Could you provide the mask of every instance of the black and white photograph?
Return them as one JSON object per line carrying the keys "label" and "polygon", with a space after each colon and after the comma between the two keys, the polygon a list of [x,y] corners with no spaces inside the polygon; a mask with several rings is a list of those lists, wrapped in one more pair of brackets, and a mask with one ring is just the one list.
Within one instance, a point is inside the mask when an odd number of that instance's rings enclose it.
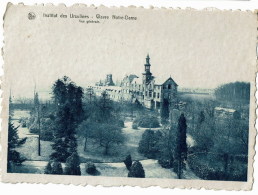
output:
{"label": "black and white photograph", "polygon": [[117,8],[76,6],[72,7],[56,6],[30,6],[9,4],[4,19],[5,38],[4,55],[5,64],[3,112],[8,113],[5,117],[4,151],[7,156],[3,166],[7,180],[9,175],[13,177],[37,178],[76,176],[74,180],[86,177],[92,180],[99,178],[98,182],[125,178],[130,186],[130,181],[158,181],[169,187],[174,182],[184,182],[188,185],[202,185],[202,181],[220,182],[217,188],[229,184],[238,189],[248,189],[252,180],[252,168],[254,139],[255,105],[254,97],[256,60],[255,52],[256,44],[256,16],[253,12],[206,10],[202,11],[190,10],[151,9],[137,8]]}

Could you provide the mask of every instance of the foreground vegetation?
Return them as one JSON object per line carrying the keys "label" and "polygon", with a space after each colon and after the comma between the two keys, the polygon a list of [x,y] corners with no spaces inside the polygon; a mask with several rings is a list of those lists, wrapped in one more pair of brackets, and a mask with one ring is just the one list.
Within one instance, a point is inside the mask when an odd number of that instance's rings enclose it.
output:
{"label": "foreground vegetation", "polygon": [[[88,175],[100,175],[101,173],[91,161],[98,162],[93,159],[83,159],[84,154],[91,154],[105,158],[110,158],[113,162],[116,157],[116,162],[124,162],[129,172],[127,177],[145,177],[145,172],[137,154],[130,155],[130,151],[124,151],[128,137],[123,131],[126,121],[132,121],[132,127],[136,132],[146,128],[145,132],[138,135],[142,136],[137,143],[137,150],[142,158],[155,159],[164,168],[169,169],[177,174],[178,178],[184,178],[185,170],[189,167],[199,178],[213,180],[247,181],[248,133],[248,117],[249,103],[240,99],[233,102],[221,96],[215,100],[194,100],[190,98],[180,98],[180,101],[185,102],[185,106],[178,111],[172,111],[172,116],[179,115],[176,121],[170,121],[167,107],[161,110],[160,114],[155,111],[148,110],[140,106],[128,102],[114,103],[104,91],[99,98],[88,91],[84,94],[83,90],[66,77],[56,81],[53,86],[53,101],[44,104],[40,102],[37,93],[30,107],[30,118],[21,118],[20,124],[29,128],[31,133],[39,135],[38,155],[41,156],[41,141],[47,141],[52,143],[52,152],[49,156],[49,161],[45,169],[45,174],[55,174],[82,175],[80,163],[86,162],[85,169]],[[216,107],[236,109],[240,114],[220,117],[216,112]],[[193,137],[195,145],[187,145],[187,134]],[[20,163],[16,163],[17,166],[26,160],[20,156]],[[25,142],[16,138],[21,145]],[[217,90],[226,90],[223,86]],[[98,149],[91,152],[93,146]],[[116,151],[121,155],[114,155]],[[17,146],[11,147],[14,151]],[[16,129],[12,125],[10,128]],[[11,158],[8,162],[12,163]],[[246,95],[247,91],[242,93]]]}

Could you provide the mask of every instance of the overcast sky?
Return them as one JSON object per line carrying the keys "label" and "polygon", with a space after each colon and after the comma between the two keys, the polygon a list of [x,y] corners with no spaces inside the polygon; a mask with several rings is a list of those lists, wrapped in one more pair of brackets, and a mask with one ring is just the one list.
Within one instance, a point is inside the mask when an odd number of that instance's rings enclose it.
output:
{"label": "overcast sky", "polygon": [[[7,78],[11,86],[13,95],[17,96],[32,97],[35,82],[39,91],[50,91],[53,83],[56,79],[66,75],[72,79],[75,83],[83,87],[105,78],[105,74],[112,73],[114,81],[121,79],[127,74],[135,74],[140,76],[144,70],[145,58],[148,52],[150,56],[151,70],[154,76],[166,79],[171,75],[180,87],[207,88],[214,88],[223,83],[238,81],[250,81],[252,77],[250,65],[255,63],[254,53],[255,39],[254,32],[247,29],[255,27],[255,23],[250,21],[253,16],[249,13],[243,14],[239,12],[220,14],[216,12],[186,12],[181,10],[173,11],[142,10],[144,9],[127,11],[123,10],[119,12],[114,10],[104,13],[104,9],[91,9],[86,12],[82,8],[70,11],[66,8],[58,13],[86,13],[94,18],[96,13],[110,16],[114,14],[137,16],[137,21],[123,21],[113,20],[101,21],[101,24],[81,24],[75,19],[48,19],[42,17],[42,13],[48,12],[39,8],[33,10],[37,16],[35,20],[31,21],[27,19],[27,13],[32,9],[24,8],[23,12],[13,9],[6,17],[5,33],[9,35],[5,37],[5,65]],[[53,13],[58,12],[52,8]]]}

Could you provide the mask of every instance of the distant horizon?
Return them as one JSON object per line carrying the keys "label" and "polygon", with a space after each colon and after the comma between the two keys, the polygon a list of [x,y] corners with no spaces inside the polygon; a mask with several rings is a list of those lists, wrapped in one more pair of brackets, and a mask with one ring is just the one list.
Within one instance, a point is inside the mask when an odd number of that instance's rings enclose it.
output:
{"label": "distant horizon", "polygon": [[[51,87],[53,86],[50,86],[49,89],[50,90],[46,89],[39,90],[41,89],[36,89],[36,91],[39,95],[39,99],[43,101],[50,100],[51,100],[52,92]],[[184,92],[181,90],[209,90],[213,91],[218,87],[224,84],[239,82],[242,82],[249,83],[251,82],[241,81],[232,81],[234,82],[230,82],[221,84],[214,88],[209,88],[191,87],[182,87],[178,86],[178,92]],[[30,94],[31,95],[23,95],[25,96],[18,95],[14,95],[13,91],[11,91],[12,97],[13,100],[15,101],[21,99],[25,99],[30,100],[34,98],[34,90],[33,88]],[[76,84],[78,83],[74,83],[78,86],[82,87],[84,90],[87,89],[88,86],[92,86],[93,85],[82,86]],[[116,87],[116,81],[114,81],[115,85]],[[96,84],[92,84],[94,85]]]}

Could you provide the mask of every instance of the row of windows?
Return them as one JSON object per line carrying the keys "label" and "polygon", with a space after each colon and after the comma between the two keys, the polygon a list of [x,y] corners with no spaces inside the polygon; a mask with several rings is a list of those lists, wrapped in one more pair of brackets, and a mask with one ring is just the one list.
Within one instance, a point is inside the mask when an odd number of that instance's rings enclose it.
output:
{"label": "row of windows", "polygon": [[[141,85],[139,84],[135,84],[137,83],[133,84],[127,83],[124,85],[128,87],[132,87],[136,88],[141,89]],[[169,85],[163,85],[163,89],[172,89],[172,84],[167,84]],[[160,89],[161,87],[162,86],[156,85],[155,88]],[[151,86],[152,89],[154,86]],[[143,89],[144,91],[144,88]]]}
{"label": "row of windows", "polygon": [[[153,92],[153,99],[154,97],[155,99],[157,94],[157,98],[160,98],[160,93]],[[152,97],[152,91],[149,91],[149,96],[148,95],[148,93],[146,90],[145,94],[146,98],[147,96],[149,97],[151,97]]]}
{"label": "row of windows", "polygon": [[[163,89],[172,89],[173,88],[172,84],[167,84],[169,85],[163,85]],[[138,85],[138,88],[137,85],[138,84],[132,84],[131,87],[137,88],[140,90],[141,90],[141,85]],[[160,86],[155,86],[155,89],[159,89],[162,87]],[[130,86],[127,82],[126,86]],[[143,90],[144,92],[144,87],[142,88]],[[150,87],[153,88],[153,86]]]}
{"label": "row of windows", "polygon": [[163,85],[163,89],[172,89],[172,85],[170,84],[166,85]]}

